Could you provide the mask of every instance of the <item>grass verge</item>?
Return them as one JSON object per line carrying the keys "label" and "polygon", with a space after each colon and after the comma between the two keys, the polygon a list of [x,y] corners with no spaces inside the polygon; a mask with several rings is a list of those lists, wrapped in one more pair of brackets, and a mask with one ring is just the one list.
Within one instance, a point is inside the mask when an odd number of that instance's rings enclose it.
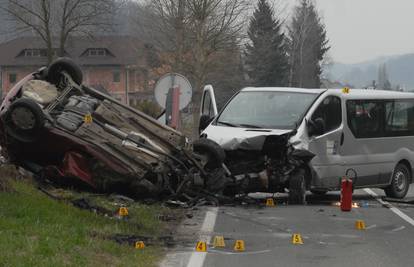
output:
{"label": "grass verge", "polygon": [[148,206],[136,204],[130,207],[131,218],[127,222],[107,217],[100,216],[88,211],[80,210],[69,204],[53,200],[37,190],[31,184],[24,182],[12,182],[14,192],[0,192],[0,266],[146,266],[156,266],[163,252],[162,248],[156,246],[148,246],[143,250],[137,250],[131,246],[118,244],[102,237],[116,234],[139,235],[160,235],[163,228],[162,222],[157,219],[157,215],[162,212],[162,208],[158,206]]}

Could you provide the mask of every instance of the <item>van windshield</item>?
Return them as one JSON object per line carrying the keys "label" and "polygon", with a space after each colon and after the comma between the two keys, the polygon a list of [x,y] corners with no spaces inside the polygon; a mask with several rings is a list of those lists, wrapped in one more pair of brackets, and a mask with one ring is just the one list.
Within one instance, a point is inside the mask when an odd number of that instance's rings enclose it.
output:
{"label": "van windshield", "polygon": [[222,125],[234,127],[253,128],[282,129],[294,129],[296,125],[303,117],[310,106],[319,95],[315,93],[307,93],[268,91],[247,91],[238,93],[225,108],[217,120],[217,125]]}

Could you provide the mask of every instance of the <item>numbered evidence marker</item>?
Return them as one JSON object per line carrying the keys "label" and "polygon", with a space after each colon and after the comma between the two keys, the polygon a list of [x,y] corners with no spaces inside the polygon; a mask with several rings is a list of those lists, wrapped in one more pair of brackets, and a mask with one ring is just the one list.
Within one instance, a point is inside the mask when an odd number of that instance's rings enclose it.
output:
{"label": "numbered evidence marker", "polygon": [[360,230],[364,230],[366,229],[365,222],[361,220],[357,220],[359,221],[356,221],[355,225],[356,229]]}
{"label": "numbered evidence marker", "polygon": [[87,124],[89,124],[93,122],[93,118],[91,114],[86,114],[84,117],[84,122]]}
{"label": "numbered evidence marker", "polygon": [[125,207],[121,207],[119,210],[118,215],[119,213],[119,216],[123,217],[128,216],[129,213],[127,208]]}
{"label": "numbered evidence marker", "polygon": [[216,236],[214,237],[213,246],[216,248],[223,248],[225,247],[225,243],[224,238],[223,236]]}
{"label": "numbered evidence marker", "polygon": [[271,207],[275,207],[275,203],[273,198],[268,198],[266,201],[266,206]]}
{"label": "numbered evidence marker", "polygon": [[236,241],[234,245],[234,251],[240,252],[245,251],[245,244],[243,240],[236,240]]}
{"label": "numbered evidence marker", "polygon": [[144,249],[145,247],[145,245],[143,241],[137,241],[135,244],[135,249]]}
{"label": "numbered evidence marker", "polygon": [[301,235],[299,234],[293,234],[292,239],[292,243],[296,245],[303,245],[303,241]]}
{"label": "numbered evidence marker", "polygon": [[351,93],[350,92],[350,89],[348,87],[344,87],[342,90],[342,93],[347,94]]}
{"label": "numbered evidence marker", "polygon": [[196,251],[199,252],[206,252],[207,250],[207,246],[206,242],[202,241],[199,241],[196,246]]}

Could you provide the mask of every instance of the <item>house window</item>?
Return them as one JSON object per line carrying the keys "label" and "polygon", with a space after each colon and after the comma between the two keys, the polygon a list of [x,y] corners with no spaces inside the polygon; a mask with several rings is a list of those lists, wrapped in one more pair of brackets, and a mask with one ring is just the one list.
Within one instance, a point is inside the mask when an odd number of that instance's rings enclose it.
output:
{"label": "house window", "polygon": [[27,57],[40,57],[41,55],[41,50],[39,49],[26,49],[24,53],[24,56]]}
{"label": "house window", "polygon": [[90,56],[106,56],[107,54],[107,53],[106,49],[102,48],[92,48],[88,50],[87,55]]}
{"label": "house window", "polygon": [[114,73],[113,71],[113,82],[115,83],[119,83],[121,79],[121,75],[119,71],[115,71]]}
{"label": "house window", "polygon": [[12,84],[16,83],[17,79],[17,74],[13,73],[10,73],[9,76],[9,83]]}

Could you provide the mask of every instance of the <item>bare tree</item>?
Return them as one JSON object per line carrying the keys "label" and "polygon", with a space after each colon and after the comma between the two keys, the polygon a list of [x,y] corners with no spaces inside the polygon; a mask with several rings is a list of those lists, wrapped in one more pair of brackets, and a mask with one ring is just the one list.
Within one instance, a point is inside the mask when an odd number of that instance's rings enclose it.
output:
{"label": "bare tree", "polygon": [[20,26],[20,30],[29,30],[41,38],[44,42],[48,52],[48,61],[51,61],[55,52],[53,45],[56,37],[59,49],[56,51],[58,55],[63,56],[68,38],[73,35],[80,35],[93,36],[96,31],[101,30],[109,30],[112,25],[112,19],[111,14],[114,14],[117,9],[122,3],[120,0],[117,1],[111,0],[14,0],[9,0],[7,5],[0,8],[9,13],[13,19],[17,21]]}
{"label": "bare tree", "polygon": [[117,8],[116,2],[112,0],[56,0],[61,8],[57,7],[56,14],[59,20],[59,55],[63,56],[66,42],[69,36],[74,35],[81,35],[94,36],[95,31],[100,30],[111,30],[113,20],[111,16]]}
{"label": "bare tree", "polygon": [[[182,72],[190,77],[194,84],[193,106],[197,109],[200,100],[202,87],[205,83],[209,73],[212,72],[212,67],[217,59],[214,55],[218,54],[234,47],[244,35],[245,24],[248,20],[244,18],[252,1],[244,0],[151,0],[147,4],[156,18],[152,20],[152,25],[148,25],[147,29],[153,29],[154,35],[161,38],[156,38],[164,49],[171,51],[173,60],[173,70]],[[195,111],[194,123],[197,124],[198,118]]]}
{"label": "bare tree", "polygon": [[40,0],[31,2],[27,0],[10,0],[7,6],[0,7],[5,11],[9,13],[13,19],[17,22],[19,26],[19,30],[31,30],[43,40],[48,51],[48,61],[51,62],[53,55],[52,51],[53,47],[52,40],[52,35],[51,4],[50,0]]}

